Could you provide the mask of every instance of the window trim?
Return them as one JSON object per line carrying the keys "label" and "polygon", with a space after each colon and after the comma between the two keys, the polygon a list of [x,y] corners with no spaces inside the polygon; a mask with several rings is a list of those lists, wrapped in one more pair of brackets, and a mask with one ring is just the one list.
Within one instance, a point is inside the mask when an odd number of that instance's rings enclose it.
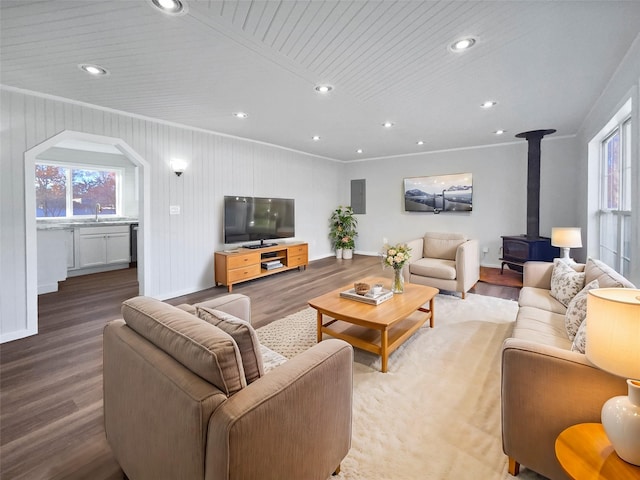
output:
{"label": "window trim", "polygon": [[[624,230],[625,218],[632,215],[631,204],[626,205],[625,199],[629,193],[627,189],[631,188],[631,179],[626,179],[630,182],[625,181],[627,175],[632,172],[626,168],[631,166],[631,160],[632,152],[626,150],[627,139],[626,126],[629,125],[628,130],[632,136],[633,129],[632,114],[628,113],[623,116],[616,115],[607,125],[608,129],[603,129],[604,133],[599,140],[598,175],[598,184],[599,192],[597,209],[598,225],[598,247],[599,257],[603,259],[603,249],[615,256],[615,264],[613,268],[621,274],[625,274],[625,261],[630,264],[631,260],[629,254],[624,248],[625,242]],[[615,134],[619,134],[619,150],[620,158],[619,179],[620,185],[618,203],[620,208],[614,209],[606,208],[609,190],[605,187],[606,181],[605,176],[607,156],[606,151],[606,144]],[[616,240],[615,251],[606,245],[603,239],[602,219],[606,215],[616,219]]]}

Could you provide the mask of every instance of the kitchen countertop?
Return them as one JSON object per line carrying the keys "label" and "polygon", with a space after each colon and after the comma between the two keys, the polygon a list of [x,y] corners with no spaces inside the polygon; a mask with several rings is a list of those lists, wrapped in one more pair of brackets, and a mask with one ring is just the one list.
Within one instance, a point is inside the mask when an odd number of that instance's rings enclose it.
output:
{"label": "kitchen countertop", "polygon": [[116,226],[129,225],[134,223],[138,223],[138,219],[128,218],[120,218],[114,219],[102,218],[97,221],[93,220],[53,220],[55,221],[47,220],[43,221],[41,220],[37,220],[37,230],[55,230],[75,228],[95,227]]}

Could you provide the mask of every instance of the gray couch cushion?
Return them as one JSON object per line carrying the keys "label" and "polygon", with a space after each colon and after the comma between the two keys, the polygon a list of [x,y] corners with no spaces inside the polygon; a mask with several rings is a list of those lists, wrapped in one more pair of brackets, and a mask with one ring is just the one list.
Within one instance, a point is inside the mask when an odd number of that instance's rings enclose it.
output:
{"label": "gray couch cushion", "polygon": [[564,315],[547,311],[532,307],[519,307],[519,309],[512,337],[520,339],[536,342],[544,345],[558,347],[570,351],[572,343],[567,336],[564,321]]}
{"label": "gray couch cushion", "polygon": [[456,266],[455,261],[447,260],[436,258],[422,258],[410,264],[409,269],[411,274],[427,277],[451,280],[456,279]]}
{"label": "gray couch cushion", "polygon": [[241,355],[235,342],[229,335],[218,328],[176,307],[152,298],[144,297],[135,297],[122,303],[122,316],[130,328],[168,354],[186,367],[218,388],[229,396],[241,390],[246,384]]}
{"label": "gray couch cushion", "polygon": [[550,290],[541,288],[531,287],[523,287],[521,290],[518,301],[520,306],[528,306],[555,313],[564,315],[566,312],[566,307],[550,295]]}
{"label": "gray couch cushion", "polygon": [[238,346],[242,359],[245,376],[248,385],[249,384],[261,377],[264,373],[262,357],[259,340],[255,331],[249,323],[230,314],[217,310],[197,305],[196,309],[198,318],[206,321],[228,333],[235,341]]}

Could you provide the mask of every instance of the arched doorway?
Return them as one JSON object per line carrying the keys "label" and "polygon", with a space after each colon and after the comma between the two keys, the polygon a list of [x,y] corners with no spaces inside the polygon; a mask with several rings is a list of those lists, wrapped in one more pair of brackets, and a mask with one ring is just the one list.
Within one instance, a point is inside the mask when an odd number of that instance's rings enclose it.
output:
{"label": "arched doorway", "polygon": [[25,218],[26,240],[26,273],[27,295],[27,326],[28,334],[36,334],[38,330],[38,315],[37,306],[38,284],[37,245],[36,218],[34,213],[36,209],[35,178],[35,167],[38,156],[51,148],[67,142],[83,142],[106,146],[114,147],[134,165],[138,167],[137,185],[139,198],[138,219],[139,226],[138,235],[138,276],[139,294],[144,295],[149,284],[149,247],[146,234],[149,230],[150,209],[149,164],[122,139],[73,131],[64,131],[48,139],[40,144],[25,152]]}

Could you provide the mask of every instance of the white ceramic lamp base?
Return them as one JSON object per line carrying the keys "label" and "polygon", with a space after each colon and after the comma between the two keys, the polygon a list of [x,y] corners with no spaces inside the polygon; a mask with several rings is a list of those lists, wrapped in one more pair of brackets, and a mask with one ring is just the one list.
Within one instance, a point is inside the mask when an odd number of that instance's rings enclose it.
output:
{"label": "white ceramic lamp base", "polygon": [[601,414],[601,418],[604,429],[616,452],[620,458],[634,465],[640,466],[640,380],[627,380],[628,388],[628,396],[619,396],[611,398],[604,404]]}

